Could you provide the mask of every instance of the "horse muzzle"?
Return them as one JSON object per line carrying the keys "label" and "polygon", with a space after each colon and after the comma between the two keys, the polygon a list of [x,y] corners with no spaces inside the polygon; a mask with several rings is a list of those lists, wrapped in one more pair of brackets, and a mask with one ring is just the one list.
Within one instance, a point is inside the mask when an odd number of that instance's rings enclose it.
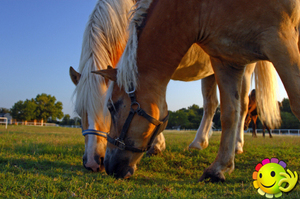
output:
{"label": "horse muzzle", "polygon": [[90,170],[94,172],[104,171],[105,167],[104,169],[104,157],[101,157],[96,155],[93,160],[89,160],[85,157],[83,157],[83,164],[84,168],[87,168],[85,169]]}
{"label": "horse muzzle", "polygon": [[104,161],[104,166],[107,174],[113,176],[118,179],[119,178],[128,178],[133,175],[134,171],[134,168],[130,166],[129,165],[129,158],[123,156],[121,155],[125,152],[118,149],[115,149],[111,151],[114,154],[110,154],[106,153]]}

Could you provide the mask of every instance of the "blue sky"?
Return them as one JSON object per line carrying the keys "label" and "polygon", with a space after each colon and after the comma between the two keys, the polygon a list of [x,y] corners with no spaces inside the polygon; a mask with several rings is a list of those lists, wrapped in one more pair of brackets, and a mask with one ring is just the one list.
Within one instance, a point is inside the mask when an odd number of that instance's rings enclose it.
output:
{"label": "blue sky", "polygon": [[[97,1],[95,0],[0,0],[0,71],[1,76],[0,97],[0,107],[11,108],[16,101],[35,98],[37,94],[45,93],[56,97],[57,100],[63,102],[63,110],[64,114],[69,114],[75,117],[73,105],[72,96],[75,87],[69,77],[69,66],[73,66],[76,70],[78,68],[83,34],[86,22]],[[176,110],[196,104],[202,107],[201,81],[189,82],[185,82],[171,81],[167,90],[167,99],[169,110]],[[282,100],[287,95],[280,83],[278,100]]]}

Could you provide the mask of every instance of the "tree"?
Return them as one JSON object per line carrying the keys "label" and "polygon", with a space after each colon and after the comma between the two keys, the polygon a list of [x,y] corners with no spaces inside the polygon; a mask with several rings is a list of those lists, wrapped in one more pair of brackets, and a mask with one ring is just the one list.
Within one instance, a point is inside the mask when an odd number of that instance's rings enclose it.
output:
{"label": "tree", "polygon": [[70,115],[69,114],[65,114],[63,118],[61,123],[59,124],[64,125],[69,125],[70,121]]}
{"label": "tree", "polygon": [[38,96],[34,99],[22,101],[21,100],[14,104],[12,108],[11,109],[11,114],[14,119],[21,120],[26,120],[28,121],[36,119],[47,121],[49,119],[55,120],[56,118],[61,119],[63,116],[62,107],[62,103],[58,101],[59,102],[56,102],[56,98],[54,96],[43,94],[39,95],[36,95]]}
{"label": "tree", "polygon": [[37,106],[34,99],[28,100],[28,99],[23,103],[24,115],[24,120],[30,121],[35,119],[36,117],[36,108]]}
{"label": "tree", "polygon": [[280,109],[282,111],[280,112],[285,112],[292,113],[290,106],[289,99],[285,98],[284,98],[281,103],[281,105],[282,105]]}
{"label": "tree", "polygon": [[62,108],[62,103],[58,101],[59,102],[56,102],[56,98],[53,96],[42,93],[44,94],[38,95],[36,96],[35,100],[36,106],[37,104],[36,111],[36,119],[42,119],[45,121],[46,121],[51,118],[53,120],[57,119],[55,118],[61,119],[63,116]]}
{"label": "tree", "polygon": [[10,110],[6,108],[1,107],[0,109],[0,113],[10,113]]}
{"label": "tree", "polygon": [[11,114],[14,119],[19,120],[24,120],[25,116],[24,118],[24,102],[21,100],[19,101],[13,105],[13,107],[11,109]]}

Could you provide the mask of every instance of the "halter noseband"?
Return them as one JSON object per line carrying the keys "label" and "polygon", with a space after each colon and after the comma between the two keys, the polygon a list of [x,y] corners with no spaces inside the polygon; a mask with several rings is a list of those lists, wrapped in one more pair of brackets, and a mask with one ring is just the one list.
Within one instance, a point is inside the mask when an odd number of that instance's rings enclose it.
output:
{"label": "halter noseband", "polygon": [[91,134],[89,135],[95,135],[100,136],[106,138],[107,138],[107,133],[93,129],[85,129],[87,130],[83,130],[82,133],[83,136]]}
{"label": "halter noseband", "polygon": [[[120,149],[123,150],[127,150],[140,153],[145,152],[149,150],[155,138],[158,134],[164,130],[167,124],[169,116],[169,114],[161,121],[159,121],[148,114],[142,109],[140,108],[140,104],[136,101],[135,92],[135,88],[131,90],[133,91],[126,92],[129,96],[131,100],[131,109],[127,118],[123,126],[121,133],[119,137],[115,139],[107,135],[107,141],[116,146]],[[140,116],[144,117],[146,119],[151,123],[155,125],[156,127],[148,144],[146,148],[139,149],[132,146],[126,145],[124,141],[126,135],[133,117],[136,113]],[[133,107],[135,104],[137,107],[135,110]]]}

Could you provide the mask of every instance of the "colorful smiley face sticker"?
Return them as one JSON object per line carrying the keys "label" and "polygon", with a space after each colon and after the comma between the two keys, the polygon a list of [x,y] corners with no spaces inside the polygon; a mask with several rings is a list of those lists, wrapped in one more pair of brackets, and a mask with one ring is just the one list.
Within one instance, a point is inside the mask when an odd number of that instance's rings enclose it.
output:
{"label": "colorful smiley face sticker", "polygon": [[253,184],[255,188],[258,188],[258,193],[262,195],[264,195],[268,198],[279,197],[282,195],[282,191],[284,192],[288,192],[292,190],[295,186],[297,182],[298,178],[298,176],[296,172],[295,171],[293,176],[293,173],[289,170],[287,170],[289,174],[289,176],[284,169],[286,168],[286,163],[282,161],[278,162],[278,158],[272,158],[271,161],[269,159],[265,159],[255,167],[256,172],[255,170],[253,173],[253,177],[254,181]]}

